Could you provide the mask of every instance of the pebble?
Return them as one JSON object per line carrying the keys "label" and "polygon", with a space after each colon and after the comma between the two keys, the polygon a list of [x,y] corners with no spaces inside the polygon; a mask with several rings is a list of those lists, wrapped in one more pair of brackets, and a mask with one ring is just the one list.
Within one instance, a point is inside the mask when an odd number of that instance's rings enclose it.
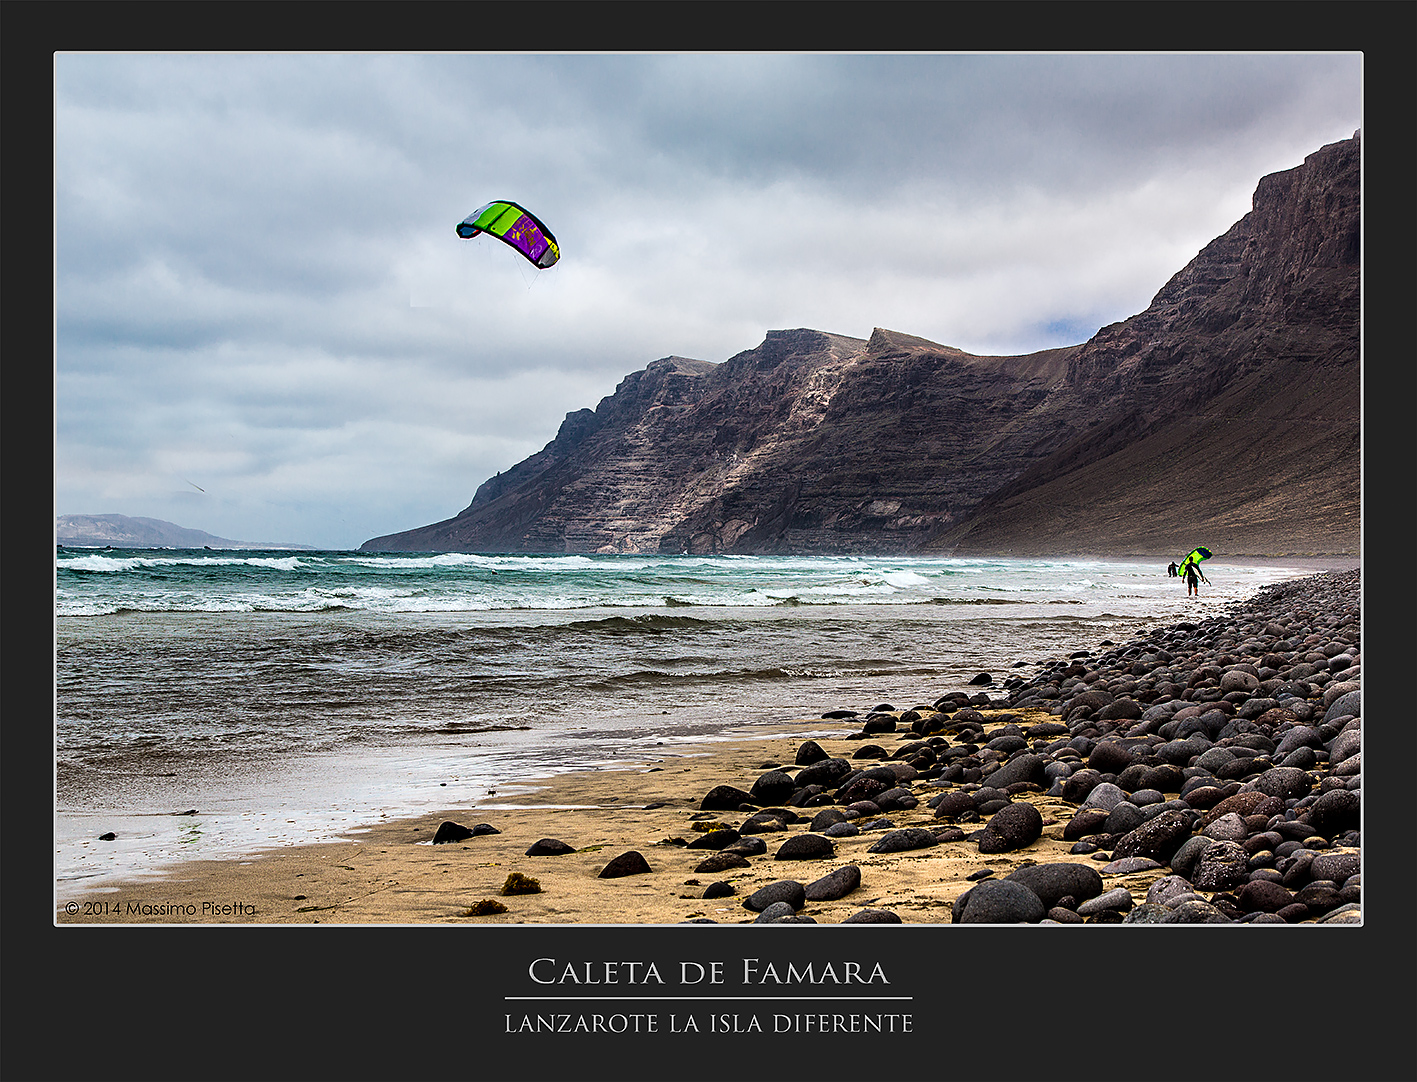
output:
{"label": "pebble", "polygon": [[870,908],[866,908],[844,919],[842,924],[899,924],[903,923],[899,915],[889,910]]}
{"label": "pebble", "polygon": [[924,828],[914,827],[893,830],[889,831],[870,847],[868,851],[872,853],[890,853],[931,847],[940,843],[934,832]]}
{"label": "pebble", "polygon": [[574,848],[560,839],[548,838],[543,838],[532,844],[524,853],[528,856],[563,855],[576,852]]}
{"label": "pebble", "polygon": [[1009,804],[995,813],[981,834],[977,844],[980,853],[1000,853],[1026,848],[1041,836],[1043,823],[1041,814],[1033,804],[1022,801]]}
{"label": "pebble", "polygon": [[1107,910],[1113,910],[1125,912],[1131,909],[1134,903],[1131,894],[1126,888],[1118,887],[1086,901],[1077,906],[1076,912],[1079,916],[1086,917],[1092,916]]}
{"label": "pebble", "polygon": [[834,856],[835,846],[832,839],[809,833],[789,837],[776,852],[774,859],[781,860],[803,860],[822,859]]}
{"label": "pebble", "polygon": [[854,864],[844,866],[806,885],[804,892],[806,901],[828,901],[840,899],[858,888],[861,882],[861,868]]}
{"label": "pebble", "polygon": [[794,880],[778,880],[759,889],[746,897],[742,903],[745,908],[758,912],[766,911],[773,904],[787,904],[793,912],[803,907],[806,899],[805,887],[801,882]]}
{"label": "pebble", "polygon": [[614,858],[603,868],[598,877],[603,879],[616,878],[637,874],[649,873],[652,869],[642,854],[636,851],[630,851]]}
{"label": "pebble", "polygon": [[1021,883],[1007,879],[1001,880],[987,879],[965,893],[956,901],[953,923],[1009,924],[1022,923],[1036,923],[1044,917],[1047,911],[1042,900],[1035,892]]}
{"label": "pebble", "polygon": [[1145,857],[1126,857],[1121,859],[1111,861],[1100,870],[1101,875],[1121,875],[1161,868],[1162,864]]}

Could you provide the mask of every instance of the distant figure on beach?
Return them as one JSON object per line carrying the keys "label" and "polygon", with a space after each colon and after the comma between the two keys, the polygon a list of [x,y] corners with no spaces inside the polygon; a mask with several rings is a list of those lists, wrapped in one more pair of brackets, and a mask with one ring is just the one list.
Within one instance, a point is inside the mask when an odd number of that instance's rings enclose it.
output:
{"label": "distant figure on beach", "polygon": [[1178,577],[1178,568],[1176,563],[1173,560],[1168,566],[1168,577]]}
{"label": "distant figure on beach", "polygon": [[1198,580],[1209,584],[1200,569],[1199,560],[1194,553],[1184,560],[1180,569],[1180,574],[1186,579],[1188,596],[1198,596]]}

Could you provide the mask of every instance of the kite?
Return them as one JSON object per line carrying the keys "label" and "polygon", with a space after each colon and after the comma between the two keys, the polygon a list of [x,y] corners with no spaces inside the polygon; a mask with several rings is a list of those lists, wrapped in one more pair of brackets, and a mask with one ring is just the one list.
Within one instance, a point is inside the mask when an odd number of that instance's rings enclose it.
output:
{"label": "kite", "polygon": [[1179,577],[1185,577],[1187,573],[1187,568],[1193,566],[1199,575],[1200,562],[1210,558],[1214,555],[1207,547],[1197,547],[1182,560],[1178,573]]}
{"label": "kite", "polygon": [[500,200],[489,203],[478,209],[456,226],[457,235],[467,240],[485,232],[513,248],[538,268],[546,269],[554,265],[560,258],[559,247],[554,237],[542,222],[524,208],[511,201]]}

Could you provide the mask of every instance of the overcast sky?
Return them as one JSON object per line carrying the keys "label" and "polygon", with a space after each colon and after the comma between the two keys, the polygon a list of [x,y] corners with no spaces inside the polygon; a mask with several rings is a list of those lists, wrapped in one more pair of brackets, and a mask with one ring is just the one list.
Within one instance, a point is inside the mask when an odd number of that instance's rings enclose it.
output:
{"label": "overcast sky", "polygon": [[[232,539],[343,547],[456,515],[482,481],[544,447],[568,411],[594,407],[626,375],[668,354],[720,361],[759,344],[770,329],[807,327],[864,338],[878,325],[985,355],[1013,354],[1084,341],[1104,325],[1141,312],[1167,279],[1248,211],[1256,182],[1362,126],[1361,57],[1338,55],[201,55],[83,54],[55,58],[56,512],[157,517]],[[460,241],[455,223],[494,197],[522,202],[556,234],[562,261],[542,272],[490,237]]]}

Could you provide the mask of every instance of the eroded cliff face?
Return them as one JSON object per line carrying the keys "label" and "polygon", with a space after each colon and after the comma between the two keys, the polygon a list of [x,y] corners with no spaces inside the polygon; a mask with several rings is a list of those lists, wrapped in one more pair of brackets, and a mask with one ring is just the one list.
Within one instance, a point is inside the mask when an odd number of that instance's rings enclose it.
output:
{"label": "eroded cliff face", "polygon": [[1111,409],[1098,423],[982,501],[971,520],[930,540],[931,550],[1026,553],[1113,551],[1165,552],[1194,543],[1233,553],[1357,553],[1360,542],[1360,140],[1358,136],[1316,151],[1299,167],[1262,178],[1249,213],[1164,285],[1145,312],[1103,329],[1077,351],[1047,408],[1067,411],[1075,403],[1105,398]]}
{"label": "eroded cliff face", "polygon": [[983,357],[879,327],[868,341],[804,329],[769,332],[763,344],[718,364],[670,356],[628,377],[594,409],[571,413],[545,449],[482,485],[465,511],[445,522],[365,542],[364,549],[547,552],[825,553],[931,551],[981,552],[1166,552],[1203,543],[1232,552],[1305,551],[1349,551],[1358,548],[1359,143],[1356,137],[1311,154],[1302,166],[1261,180],[1250,213],[1170,280],[1143,314],[1102,329],[1088,343],[1021,357]]}
{"label": "eroded cliff face", "polygon": [[878,328],[869,341],[802,329],[770,332],[763,343],[720,364],[667,357],[626,378],[596,409],[569,414],[556,439],[536,455],[483,485],[467,509],[447,522],[366,543],[366,548],[549,552],[670,552],[715,553],[903,551],[966,516],[979,501],[1064,438],[1051,422],[1047,436],[1026,421],[1030,410],[1063,378],[1068,349],[1020,358],[985,358]]}

